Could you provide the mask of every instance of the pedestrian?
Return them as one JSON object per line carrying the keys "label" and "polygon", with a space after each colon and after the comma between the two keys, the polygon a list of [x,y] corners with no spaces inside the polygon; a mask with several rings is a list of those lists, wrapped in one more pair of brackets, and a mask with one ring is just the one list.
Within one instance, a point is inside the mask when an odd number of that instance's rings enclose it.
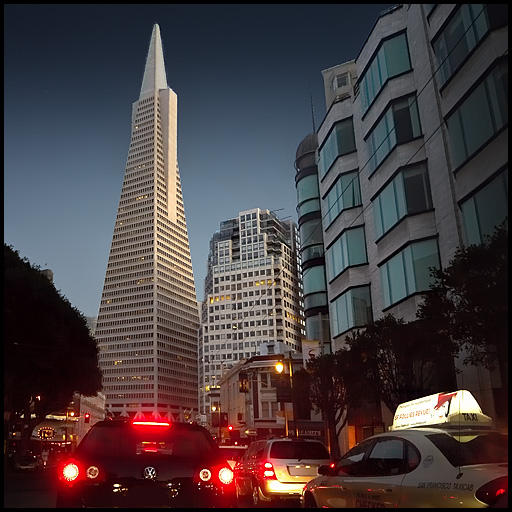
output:
{"label": "pedestrian", "polygon": [[47,448],[45,447],[42,449],[41,456],[43,464],[43,469],[47,467],[49,452]]}

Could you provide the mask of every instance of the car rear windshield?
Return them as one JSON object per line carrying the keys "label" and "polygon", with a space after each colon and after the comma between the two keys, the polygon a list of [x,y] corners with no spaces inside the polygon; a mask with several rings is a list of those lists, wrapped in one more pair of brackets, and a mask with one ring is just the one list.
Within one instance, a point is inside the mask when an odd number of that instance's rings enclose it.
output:
{"label": "car rear windshield", "polygon": [[279,441],[273,443],[270,452],[270,458],[281,459],[329,459],[329,455],[325,447],[319,442],[309,442]]}
{"label": "car rear windshield", "polygon": [[91,455],[114,456],[128,456],[149,453],[181,457],[200,458],[219,449],[208,435],[199,430],[189,430],[174,428],[160,428],[135,427],[131,425],[117,427],[105,426],[99,426],[91,429],[83,440],[77,450],[79,453]]}
{"label": "car rear windshield", "polygon": [[508,463],[508,436],[497,433],[490,433],[467,435],[460,436],[461,442],[456,436],[440,433],[426,436],[443,454],[454,467],[458,466],[482,464],[495,463]]}

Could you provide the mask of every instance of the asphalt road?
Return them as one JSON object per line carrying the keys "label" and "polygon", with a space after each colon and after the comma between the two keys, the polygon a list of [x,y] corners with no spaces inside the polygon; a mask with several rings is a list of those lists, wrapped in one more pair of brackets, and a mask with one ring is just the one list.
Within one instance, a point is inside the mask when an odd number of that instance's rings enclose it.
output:
{"label": "asphalt road", "polygon": [[[55,469],[17,472],[4,466],[4,508],[55,508],[56,500]],[[284,501],[279,503],[265,504],[260,508],[295,508],[299,506],[298,501]]]}
{"label": "asphalt road", "polygon": [[56,501],[55,477],[54,470],[42,470],[30,472],[25,471],[21,472],[16,472],[5,467],[4,472],[4,508],[54,508]]}

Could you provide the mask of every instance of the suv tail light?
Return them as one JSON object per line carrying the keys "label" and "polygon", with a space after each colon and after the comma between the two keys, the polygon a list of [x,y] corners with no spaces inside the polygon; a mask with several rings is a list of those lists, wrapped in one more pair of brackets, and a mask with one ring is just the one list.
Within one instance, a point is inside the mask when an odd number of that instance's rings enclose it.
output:
{"label": "suv tail light", "polygon": [[482,502],[491,507],[504,493],[508,492],[508,477],[501,477],[496,479],[489,482],[478,489],[475,494],[475,497]]}
{"label": "suv tail light", "polygon": [[263,463],[263,478],[268,479],[277,479],[272,463],[267,461],[268,462]]}

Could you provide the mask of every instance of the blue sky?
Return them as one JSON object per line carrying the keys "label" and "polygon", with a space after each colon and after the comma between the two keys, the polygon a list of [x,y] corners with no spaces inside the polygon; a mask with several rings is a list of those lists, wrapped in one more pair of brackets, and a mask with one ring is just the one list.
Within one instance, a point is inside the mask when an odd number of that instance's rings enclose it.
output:
{"label": "blue sky", "polygon": [[296,220],[296,197],[293,165],[298,144],[312,129],[310,93],[313,99],[317,128],[326,113],[321,70],[355,58],[385,4],[262,4],[112,5],[4,4],[4,240],[33,264],[53,270],[56,288],[86,316],[97,316],[130,138],[131,105],[138,97],[153,23],[160,24],[168,84],[178,94],[178,156],[197,295],[202,301],[209,240],[221,221],[236,216],[240,210],[256,207],[279,210],[278,215]]}

